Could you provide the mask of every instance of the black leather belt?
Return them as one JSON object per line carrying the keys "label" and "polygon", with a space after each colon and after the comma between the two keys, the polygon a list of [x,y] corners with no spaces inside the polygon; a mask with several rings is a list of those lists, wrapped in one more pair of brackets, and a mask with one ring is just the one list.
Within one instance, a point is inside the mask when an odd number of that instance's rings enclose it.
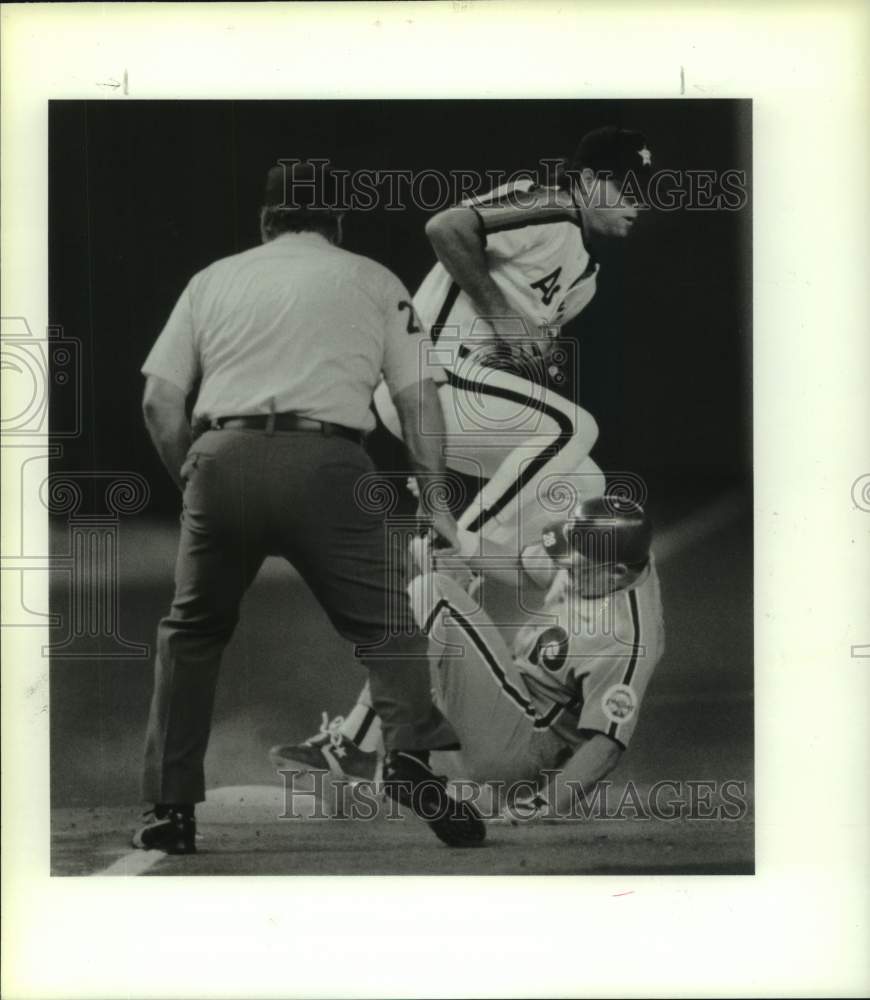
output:
{"label": "black leather belt", "polygon": [[365,433],[342,425],[306,418],[293,413],[275,413],[277,414],[250,416],[231,416],[214,419],[212,429],[255,429],[270,432],[280,431],[321,433],[325,436],[340,436],[359,444],[364,442]]}

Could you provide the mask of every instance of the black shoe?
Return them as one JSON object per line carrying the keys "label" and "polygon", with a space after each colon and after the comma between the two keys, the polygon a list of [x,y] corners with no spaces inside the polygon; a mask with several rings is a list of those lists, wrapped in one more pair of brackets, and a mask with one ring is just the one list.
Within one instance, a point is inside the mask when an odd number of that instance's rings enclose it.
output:
{"label": "black shoe", "polygon": [[188,854],[196,852],[196,822],[192,809],[181,809],[171,806],[158,805],[144,814],[149,818],[144,826],[133,835],[132,842],[134,847],[146,850],[160,850],[168,854]]}
{"label": "black shoe", "polygon": [[344,719],[340,716],[330,721],[324,712],[324,718],[319,732],[302,743],[277,745],[270,750],[270,758],[276,770],[288,770],[300,773],[323,770],[331,772],[336,778],[349,780],[360,779],[370,781],[376,780],[379,756],[376,752],[364,752],[352,741],[340,732],[340,726]]}
{"label": "black shoe", "polygon": [[384,763],[383,780],[385,793],[400,804],[409,808],[429,825],[438,838],[450,846],[458,847],[475,846],[483,842],[486,834],[485,824],[473,804],[455,799],[449,795],[445,778],[434,774],[429,767],[411,753],[395,750],[388,753]]}

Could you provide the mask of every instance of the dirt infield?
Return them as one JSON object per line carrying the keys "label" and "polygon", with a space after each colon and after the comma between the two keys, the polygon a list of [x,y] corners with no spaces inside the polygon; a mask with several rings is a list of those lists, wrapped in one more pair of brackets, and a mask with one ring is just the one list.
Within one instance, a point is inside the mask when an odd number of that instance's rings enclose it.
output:
{"label": "dirt infield", "polygon": [[323,819],[276,819],[277,798],[268,804],[253,791],[247,801],[202,808],[197,855],[171,858],[155,852],[130,853],[128,837],[139,816],[134,809],[65,809],[56,811],[52,870],[54,875],[131,874],[124,859],[151,864],[141,875],[414,875],[753,874],[753,822],[749,816],[740,821],[569,821],[512,825],[501,820],[488,823],[488,839],[481,848],[454,850],[439,843],[423,824],[408,816],[370,821]]}

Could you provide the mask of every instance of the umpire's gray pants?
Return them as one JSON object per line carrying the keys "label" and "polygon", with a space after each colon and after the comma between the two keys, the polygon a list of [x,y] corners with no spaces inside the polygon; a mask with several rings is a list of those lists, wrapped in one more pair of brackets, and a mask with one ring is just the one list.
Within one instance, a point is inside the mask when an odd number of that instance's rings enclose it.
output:
{"label": "umpire's gray pants", "polygon": [[359,657],[369,672],[373,705],[383,723],[387,748],[447,749],[459,746],[453,729],[432,703],[426,641],[414,624],[401,577],[387,561],[383,516],[363,509],[353,498],[356,481],[374,468],[362,447],[347,439],[313,432],[267,432],[256,430],[217,430],[207,432],[192,445],[183,473],[186,483],[172,608],[158,627],[154,690],[147,731],[143,788],[145,800],[157,803],[195,803],[205,799],[204,762],[221,657],[237,623],[241,599],[268,554],[285,556],[301,574],[342,636],[357,644]]}

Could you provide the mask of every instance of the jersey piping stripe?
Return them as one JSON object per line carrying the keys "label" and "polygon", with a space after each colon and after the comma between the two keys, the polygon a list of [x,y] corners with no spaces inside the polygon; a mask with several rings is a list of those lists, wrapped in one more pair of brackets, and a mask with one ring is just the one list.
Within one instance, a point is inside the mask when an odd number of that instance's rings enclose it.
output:
{"label": "jersey piping stripe", "polygon": [[499,193],[497,188],[484,194],[470,197],[461,203],[465,207],[481,207],[485,208],[498,207],[505,207],[516,208],[517,197],[527,197],[532,201],[541,190],[541,186],[533,183],[528,188],[521,188],[517,182],[514,187],[509,187]]}
{"label": "jersey piping stripe", "polygon": [[[641,633],[640,616],[636,592],[632,590],[627,593],[633,628],[633,642],[631,655],[622,681],[623,685],[629,685],[636,670],[641,644]],[[619,723],[612,721],[607,734],[610,738],[615,738]]]}
{"label": "jersey piping stripe", "polygon": [[482,219],[486,236],[496,233],[525,228],[531,226],[541,226],[567,222],[579,227],[578,221],[568,212],[551,213],[542,218],[526,218],[494,225],[487,225],[486,221]]}
{"label": "jersey piping stripe", "polygon": [[467,207],[469,207],[476,217],[479,229],[479,233],[478,233],[481,243],[482,248],[485,250],[487,246],[487,240],[485,224],[477,209],[472,205]]}
{"label": "jersey piping stripe", "polygon": [[566,705],[556,704],[543,715],[539,715],[530,701],[512,684],[483,637],[469,619],[459,611],[445,598],[441,598],[428,617],[422,629],[423,633],[428,634],[436,617],[443,609],[447,609],[457,623],[461,627],[477,650],[504,693],[521,709],[526,716],[533,720],[533,726],[537,729],[546,729],[561,712],[575,704],[575,699]]}
{"label": "jersey piping stripe", "polygon": [[634,644],[631,657],[623,682],[626,685],[630,684],[637,665],[640,647],[640,617],[636,591],[630,590],[628,594],[629,603],[633,625],[634,635]]}
{"label": "jersey piping stripe", "polygon": [[475,532],[507,506],[522,490],[546,465],[550,461],[560,453],[574,433],[573,423],[562,411],[531,395],[527,395],[502,387],[477,382],[459,377],[448,370],[448,383],[455,388],[474,391],[480,394],[492,396],[521,404],[544,413],[556,422],[560,430],[555,442],[546,446],[538,455],[523,468],[518,477],[490,507],[483,511],[468,525],[467,530]]}
{"label": "jersey piping stripe", "polygon": [[516,208],[516,202],[517,194],[526,194],[529,192],[518,191],[516,190],[496,196],[494,194],[484,195],[469,200],[463,203],[463,207],[474,209],[485,208],[483,209],[498,208]]}
{"label": "jersey piping stripe", "polygon": [[459,295],[460,289],[459,285],[453,280],[450,285],[441,308],[435,321],[430,330],[430,338],[433,344],[436,344],[439,338]]}

